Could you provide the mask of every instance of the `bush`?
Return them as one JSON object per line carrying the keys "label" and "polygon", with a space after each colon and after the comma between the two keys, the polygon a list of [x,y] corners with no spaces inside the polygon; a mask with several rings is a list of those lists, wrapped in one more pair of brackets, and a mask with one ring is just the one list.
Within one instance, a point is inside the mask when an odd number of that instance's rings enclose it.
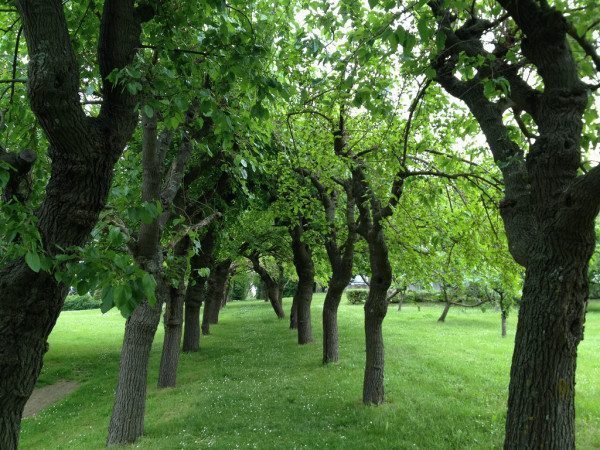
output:
{"label": "bush", "polygon": [[82,310],[99,309],[102,303],[103,302],[99,299],[87,294],[83,295],[68,295],[64,303],[62,310],[65,311]]}
{"label": "bush", "polygon": [[443,297],[442,293],[433,292],[425,291],[409,291],[405,294],[404,303],[423,303],[438,302],[443,301]]}
{"label": "bush", "polygon": [[347,290],[346,293],[349,303],[354,304],[362,304],[366,302],[368,297],[368,292],[370,291],[363,289],[354,289],[352,290]]}
{"label": "bush", "polygon": [[252,278],[249,273],[240,273],[231,278],[230,283],[230,291],[229,295],[231,300],[237,300],[235,301],[246,300],[248,297],[251,286]]}

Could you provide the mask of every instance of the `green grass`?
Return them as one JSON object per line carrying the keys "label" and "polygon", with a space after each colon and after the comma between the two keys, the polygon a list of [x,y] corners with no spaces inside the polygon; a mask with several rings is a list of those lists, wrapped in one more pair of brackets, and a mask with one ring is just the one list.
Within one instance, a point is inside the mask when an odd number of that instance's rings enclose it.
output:
{"label": "green grass", "polygon": [[[340,314],[340,364],[321,367],[320,317],[323,295],[317,295],[313,307],[314,345],[299,347],[287,321],[278,321],[267,302],[248,301],[229,304],[222,312],[220,325],[213,326],[211,335],[202,339],[202,352],[182,356],[177,388],[160,391],[155,387],[162,340],[162,328],[157,336],[151,357],[145,435],[137,444],[137,448],[160,449],[191,448],[400,448],[443,449],[498,448],[502,441],[509,369],[516,313],[509,320],[509,338],[501,339],[499,313],[492,311],[451,309],[446,324],[435,323],[441,309],[435,306],[421,307],[407,306],[399,313],[392,304],[384,324],[386,347],[386,405],[365,408],[361,403],[364,351],[361,307],[342,303]],[[63,312],[52,335],[39,385],[65,379],[81,381],[81,387],[62,402],[23,422],[21,445],[23,449],[84,449],[103,448],[112,405],[124,321],[116,312],[102,316],[99,311]],[[588,313],[585,341],[580,345],[577,386],[577,436],[579,449],[600,448],[600,310]]]}

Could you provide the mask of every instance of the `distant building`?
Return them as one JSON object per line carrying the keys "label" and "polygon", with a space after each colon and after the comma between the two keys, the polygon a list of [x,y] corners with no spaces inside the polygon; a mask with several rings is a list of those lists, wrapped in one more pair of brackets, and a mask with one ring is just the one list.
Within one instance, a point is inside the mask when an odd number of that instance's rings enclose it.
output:
{"label": "distant building", "polygon": [[368,277],[360,275],[355,275],[352,279],[349,284],[348,287],[355,288],[363,288],[367,289],[368,287]]}

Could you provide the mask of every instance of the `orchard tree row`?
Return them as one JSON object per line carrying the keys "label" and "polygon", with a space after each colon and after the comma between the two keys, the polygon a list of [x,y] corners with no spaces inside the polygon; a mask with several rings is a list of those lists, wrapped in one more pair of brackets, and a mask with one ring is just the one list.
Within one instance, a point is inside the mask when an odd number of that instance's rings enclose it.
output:
{"label": "orchard tree row", "polygon": [[[504,320],[515,305],[519,315],[508,395],[505,448],[575,448],[575,378],[577,347],[582,338],[589,291],[588,266],[595,247],[595,221],[600,205],[600,169],[592,162],[598,145],[599,29],[585,1],[508,0],[442,1],[333,1],[111,0],[83,2],[52,0],[3,0],[0,9],[0,190],[0,449],[17,448],[23,407],[34,389],[48,347],[47,340],[70,290],[101,297],[103,313],[116,307],[127,319],[107,445],[132,443],[143,434],[148,358],[162,316],[165,330],[158,387],[175,386],[180,351],[193,352],[218,319],[234,275],[253,270],[277,318],[288,317],[301,345],[313,342],[312,327],[323,324],[323,364],[339,361],[338,307],[352,276],[363,274],[369,285],[364,314],[366,356],[362,402],[375,405],[384,402],[384,322],[391,300],[402,302],[409,288],[435,286],[444,301],[443,323],[450,308],[494,304]],[[315,283],[327,287],[322,318],[310,317]],[[285,312],[282,300],[286,279],[296,281],[291,308]]]}

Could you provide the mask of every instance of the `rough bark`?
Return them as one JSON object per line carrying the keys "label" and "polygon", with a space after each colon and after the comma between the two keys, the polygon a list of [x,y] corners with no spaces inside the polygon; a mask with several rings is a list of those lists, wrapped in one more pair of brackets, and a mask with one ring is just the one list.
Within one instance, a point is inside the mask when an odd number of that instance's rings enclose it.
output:
{"label": "rough bark", "polygon": [[[552,449],[575,448],[575,378],[577,346],[583,336],[583,326],[588,295],[587,264],[580,261],[565,261],[562,257],[549,264],[547,260],[530,264],[527,270],[515,341],[509,389],[508,412],[505,443],[505,448],[545,448]],[[559,311],[548,305],[565,305]],[[548,272],[557,274],[557,277],[548,277]],[[543,323],[545,327],[539,328],[538,323]]]}
{"label": "rough bark", "polygon": [[[141,223],[137,241],[132,248],[133,256],[139,266],[154,276],[157,284],[156,292],[157,308],[153,308],[152,313],[143,311],[150,307],[144,302],[134,311],[133,316],[141,309],[140,314],[148,320],[128,320],[126,324],[117,391],[106,445],[132,444],[143,432],[143,415],[145,407],[145,397],[146,379],[134,385],[128,382],[137,376],[135,372],[147,370],[151,342],[157,328],[163,303],[177,303],[170,312],[170,319],[179,322],[177,340],[179,340],[182,293],[171,299],[168,280],[164,276],[162,264],[164,250],[161,245],[161,238],[165,227],[170,217],[172,206],[182,183],[192,146],[188,138],[184,138],[168,172],[164,173],[165,156],[170,143],[170,132],[163,132],[158,140],[156,114],[151,119],[144,115],[143,120],[142,157],[142,200],[146,202],[161,202],[164,212],[150,223]],[[187,262],[183,256],[187,251],[189,239],[185,236],[176,245],[175,253],[180,259],[180,290],[183,290],[183,277],[187,268]],[[171,368],[175,371],[179,353],[179,345],[172,342],[175,336],[171,335],[167,343],[168,347],[165,355]],[[216,213],[193,226],[197,228],[205,226],[217,217]],[[136,349],[136,343],[141,340],[147,344],[147,348]],[[154,309],[158,309],[158,319],[154,318]],[[174,378],[175,374],[171,372],[168,376]],[[135,352],[136,358],[128,356]]]}
{"label": "rough bark", "polygon": [[[327,190],[316,175],[307,169],[299,168],[297,172],[309,178],[319,194],[319,198],[324,209],[326,221],[330,229],[325,240],[325,245],[332,273],[323,305],[322,319],[323,323],[323,364],[333,363],[339,361],[339,343],[337,319],[337,312],[344,290],[351,280],[354,255],[354,250],[357,234],[355,214],[356,205],[351,180],[346,180],[341,184],[346,194],[346,203],[345,216],[347,236],[340,247],[336,226],[336,211],[339,205],[337,193],[329,194]],[[345,132],[343,115],[340,115],[339,128],[334,135],[334,151],[339,155],[345,150]]]}
{"label": "rough bark", "polygon": [[299,329],[298,328],[297,306],[297,300],[296,296],[294,296],[290,310],[290,329],[295,330]]}
{"label": "rough bark", "polygon": [[298,282],[293,301],[296,305],[296,309],[298,333],[298,344],[303,345],[313,341],[312,335],[311,314],[310,308],[312,300],[315,272],[311,249],[303,239],[303,225],[297,224],[290,232],[292,239],[293,262],[298,276]]}
{"label": "rough bark", "polygon": [[147,385],[147,378],[148,360],[156,330],[159,324],[162,306],[159,302],[153,307],[145,302],[136,308],[126,323],[126,331],[122,347],[118,382],[115,397],[115,402],[109,426],[107,445],[120,445],[134,442],[143,434],[144,428],[145,400]]}
{"label": "rough bark", "polygon": [[[563,15],[545,2],[498,0],[522,33],[521,49],[523,55],[536,69],[543,83],[543,91],[531,87],[519,76],[518,68],[503,59],[501,51],[495,60],[477,69],[479,75],[468,81],[459,80],[454,74],[461,50],[471,57],[488,56],[481,39],[483,33],[493,25],[480,20],[469,20],[454,30],[452,17],[440,1],[430,3],[446,36],[446,48],[434,65],[437,80],[449,93],[465,102],[481,127],[494,158],[503,175],[505,197],[500,206],[511,254],[526,270],[510,378],[505,443],[505,449],[537,448],[552,449],[575,448],[574,394],[577,347],[582,338],[588,291],[587,268],[594,246],[594,221],[600,206],[600,168],[596,167],[580,176],[582,118],[587,102],[586,86],[581,82],[566,34],[569,25]],[[537,126],[537,133],[527,153],[511,140],[503,116],[505,102],[492,102],[485,97],[482,81],[492,71],[501,72],[510,85],[510,101],[518,112],[529,113]]]}
{"label": "rough bark", "polygon": [[382,222],[385,218],[390,216],[402,193],[403,178],[398,178],[394,183],[392,197],[384,207],[371,190],[363,172],[363,168],[359,165],[352,170],[353,189],[356,194],[357,205],[359,213],[359,222],[358,231],[367,242],[371,275],[368,297],[364,307],[365,315],[365,327],[366,359],[363,388],[363,403],[367,405],[377,405],[384,402],[384,347],[382,327],[383,321],[387,313],[388,303],[388,290],[392,281],[392,272]]}
{"label": "rough bark", "polygon": [[452,305],[452,303],[448,295],[445,285],[442,289],[443,294],[445,303],[442,313],[438,319],[438,322],[445,322],[445,320],[450,309]]}
{"label": "rough bark", "polygon": [[227,259],[218,263],[211,272],[207,285],[207,297],[211,298],[208,304],[208,315],[207,319],[209,324],[218,324],[220,310],[226,295],[227,285],[231,264],[231,260]]}
{"label": "rough bark", "polygon": [[[108,431],[107,445],[116,445],[134,443],[143,433],[145,398],[147,383],[147,369],[150,351],[156,330],[158,326],[163,303],[168,295],[168,289],[162,277],[162,256],[160,248],[161,229],[158,218],[150,223],[140,225],[139,234],[133,253],[134,259],[144,270],[153,275],[157,283],[156,295],[157,303],[153,308],[145,301],[137,307],[126,322],[114,405]],[[163,164],[157,138],[157,119],[143,116],[142,161],[142,201],[158,201],[160,197],[161,171]]]}
{"label": "rough bark", "polygon": [[505,311],[502,311],[501,314],[501,335],[503,338],[507,336],[507,315]]}
{"label": "rough bark", "polygon": [[[139,43],[141,24],[135,13],[133,1],[105,1],[101,20],[98,55],[104,101],[98,118],[87,118],[79,102],[79,68],[71,43],[61,0],[23,0],[16,3],[22,22],[28,50],[28,95],[31,107],[49,142],[48,154],[51,160],[51,172],[45,196],[37,212],[38,226],[45,251],[52,255],[62,248],[84,245],[105,204],[112,178],[112,169],[136,125],[135,99],[120,88],[115,89],[105,78],[114,68],[121,68],[131,62]],[[9,450],[17,447],[22,411],[33,389],[42,366],[43,356],[47,348],[47,338],[58,317],[68,289],[45,272],[33,273],[22,259],[0,268],[0,448]]]}
{"label": "rough bark", "polygon": [[196,270],[211,266],[216,242],[216,232],[214,226],[210,226],[201,242],[201,249],[199,253],[192,258],[190,263],[192,270],[190,279],[193,284],[187,288],[185,299],[185,321],[183,341],[183,346],[182,350],[185,352],[195,352],[199,350],[200,346],[200,310],[204,299],[206,283],[207,278],[199,275]]}
{"label": "rough bark", "polygon": [[[164,326],[164,335],[163,346],[159,370],[158,385],[159,388],[176,387],[176,377],[180,354],[180,347],[183,323],[183,318],[184,300],[186,292],[185,285],[185,267],[180,268],[180,279],[177,287],[170,286],[163,320]],[[174,253],[175,257],[180,259],[186,265],[185,260],[191,241],[187,235],[177,243]]]}
{"label": "rough bark", "polygon": [[369,244],[369,257],[372,276],[370,285],[368,298],[364,306],[365,316],[366,362],[363,389],[363,404],[381,404],[384,400],[384,346],[382,328],[382,324],[387,312],[388,303],[387,292],[391,284],[392,276],[387,247],[384,239],[383,230],[379,230],[375,235],[371,236]]}

